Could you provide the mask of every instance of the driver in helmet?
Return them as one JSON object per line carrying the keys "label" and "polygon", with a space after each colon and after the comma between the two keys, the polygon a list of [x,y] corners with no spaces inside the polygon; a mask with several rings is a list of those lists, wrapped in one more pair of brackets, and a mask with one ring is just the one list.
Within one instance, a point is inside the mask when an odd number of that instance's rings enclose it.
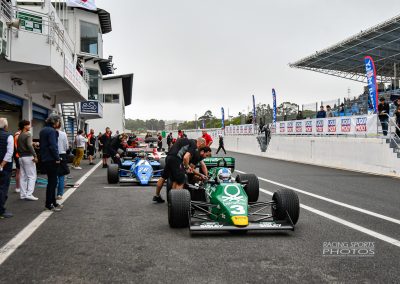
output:
{"label": "driver in helmet", "polygon": [[232,176],[231,172],[229,168],[223,168],[219,170],[217,174],[217,182],[220,183],[227,183],[231,181],[232,177]]}

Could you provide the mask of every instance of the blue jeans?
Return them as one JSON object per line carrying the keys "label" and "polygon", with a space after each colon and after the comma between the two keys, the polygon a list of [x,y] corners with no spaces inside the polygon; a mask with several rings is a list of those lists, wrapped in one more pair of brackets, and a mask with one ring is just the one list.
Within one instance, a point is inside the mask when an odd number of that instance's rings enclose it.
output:
{"label": "blue jeans", "polygon": [[8,192],[10,184],[12,171],[7,170],[3,169],[3,171],[0,171],[0,215],[2,215],[6,210],[4,206],[8,198]]}
{"label": "blue jeans", "polygon": [[388,132],[388,127],[389,121],[388,117],[387,117],[380,119],[381,124],[384,137],[385,136],[387,136]]}
{"label": "blue jeans", "polygon": [[57,192],[57,196],[63,196],[64,192],[65,180],[65,176],[59,176],[58,179]]}

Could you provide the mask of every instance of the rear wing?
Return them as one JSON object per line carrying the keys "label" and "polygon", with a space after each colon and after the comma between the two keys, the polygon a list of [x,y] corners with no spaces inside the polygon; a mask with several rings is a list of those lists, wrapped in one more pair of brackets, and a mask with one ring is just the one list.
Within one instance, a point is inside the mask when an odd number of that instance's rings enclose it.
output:
{"label": "rear wing", "polygon": [[223,167],[228,168],[233,172],[235,169],[235,158],[231,157],[211,157],[209,158],[205,158],[203,161],[207,167],[207,169],[209,169],[217,167]]}

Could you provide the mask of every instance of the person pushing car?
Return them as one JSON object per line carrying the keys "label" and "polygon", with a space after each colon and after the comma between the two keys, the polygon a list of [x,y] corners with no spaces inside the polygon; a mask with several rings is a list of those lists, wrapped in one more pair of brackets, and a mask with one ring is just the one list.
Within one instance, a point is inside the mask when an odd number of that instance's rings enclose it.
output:
{"label": "person pushing car", "polygon": [[182,189],[184,185],[185,181],[185,173],[192,173],[193,169],[190,165],[191,158],[198,154],[197,153],[198,149],[204,147],[206,142],[202,137],[196,139],[180,138],[176,142],[171,148],[165,160],[166,164],[162,175],[158,181],[156,189],[156,194],[153,198],[153,202],[161,203],[166,202],[162,198],[160,194],[163,185],[166,179],[170,178],[172,182],[172,189]]}

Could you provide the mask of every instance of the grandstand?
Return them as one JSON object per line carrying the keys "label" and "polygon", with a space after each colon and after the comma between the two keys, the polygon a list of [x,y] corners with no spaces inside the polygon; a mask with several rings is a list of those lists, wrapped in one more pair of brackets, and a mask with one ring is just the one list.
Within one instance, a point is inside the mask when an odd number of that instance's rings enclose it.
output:
{"label": "grandstand", "polygon": [[[378,92],[380,96],[385,96],[387,100],[395,97],[400,96],[399,80],[400,76],[400,15],[399,15],[380,24],[359,33],[323,50],[319,51],[314,54],[289,64],[290,67],[313,71],[338,77],[366,83],[366,79],[364,57],[368,55],[374,59],[376,68],[378,87]],[[330,104],[335,114],[339,117],[339,105],[344,102],[345,108],[345,115],[349,115],[366,114],[370,106],[368,99],[368,90],[365,86],[364,93],[352,99],[346,98],[336,100],[328,102],[320,102],[304,105],[302,109],[313,116],[320,106]],[[392,105],[391,110],[395,108]]]}

